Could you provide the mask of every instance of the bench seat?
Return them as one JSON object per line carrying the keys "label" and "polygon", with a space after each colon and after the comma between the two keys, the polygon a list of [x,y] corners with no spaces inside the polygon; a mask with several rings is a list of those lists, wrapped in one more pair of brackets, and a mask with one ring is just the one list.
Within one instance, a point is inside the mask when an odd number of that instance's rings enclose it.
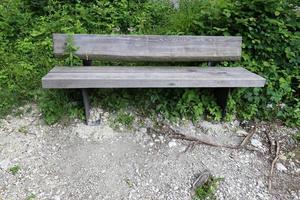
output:
{"label": "bench seat", "polygon": [[263,87],[265,83],[265,79],[241,67],[183,67],[165,66],[161,67],[153,66],[148,66],[144,67],[138,66],[131,67],[109,66],[87,67],[89,66],[75,67],[69,67],[57,66],[50,71],[47,75],[42,78],[42,84],[43,88],[195,88],[225,88],[248,87]]}

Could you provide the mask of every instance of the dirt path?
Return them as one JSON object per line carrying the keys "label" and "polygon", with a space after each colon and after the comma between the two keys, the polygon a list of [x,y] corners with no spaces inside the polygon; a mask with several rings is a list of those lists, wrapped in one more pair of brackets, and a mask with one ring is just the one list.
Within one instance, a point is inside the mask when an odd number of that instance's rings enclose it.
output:
{"label": "dirt path", "polygon": [[[175,199],[186,200],[191,199],[190,188],[195,175],[208,168],[215,177],[224,177],[216,194],[218,199],[300,199],[299,184],[300,180],[299,162],[282,158],[279,162],[286,168],[281,172],[276,170],[274,178],[273,194],[268,193],[267,184],[270,162],[267,144],[259,130],[252,142],[254,146],[248,145],[253,150],[235,150],[198,145],[184,152],[188,144],[185,142],[172,140],[162,134],[153,133],[147,134],[145,128],[140,128],[135,131],[115,132],[106,123],[99,126],[86,126],[80,122],[75,122],[65,127],[60,125],[50,126],[44,125],[37,110],[33,108],[32,112],[16,117],[8,117],[0,121],[0,200],[13,200],[30,198],[35,199],[100,199]],[[241,127],[228,123],[213,123],[202,121],[196,127],[187,122],[177,129],[216,142],[237,144],[241,139],[240,135],[245,133]],[[280,127],[275,134],[293,134],[298,130]],[[20,169],[14,176],[10,170],[14,166],[19,166]]]}

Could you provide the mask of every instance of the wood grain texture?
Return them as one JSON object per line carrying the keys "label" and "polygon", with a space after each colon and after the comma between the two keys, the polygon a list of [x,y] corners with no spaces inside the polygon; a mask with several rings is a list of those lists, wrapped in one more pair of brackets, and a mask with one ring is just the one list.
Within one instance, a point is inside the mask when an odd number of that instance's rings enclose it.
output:
{"label": "wood grain texture", "polygon": [[201,87],[205,88],[218,87],[263,87],[265,83],[265,79],[243,68],[239,67],[230,68],[226,67],[202,68],[204,67],[54,67],[46,76],[42,78],[42,82],[43,88],[169,88],[192,87]]}
{"label": "wood grain texture", "polygon": [[[241,47],[242,39],[241,37],[227,36],[171,36],[146,35],[104,35],[82,34],[76,34],[72,36],[74,40],[74,44],[78,49],[75,54],[83,59],[121,60],[130,61],[201,61],[214,61],[235,60],[239,60],[241,56]],[[67,43],[67,34],[53,34],[54,50],[54,54],[57,56],[64,56]]]}

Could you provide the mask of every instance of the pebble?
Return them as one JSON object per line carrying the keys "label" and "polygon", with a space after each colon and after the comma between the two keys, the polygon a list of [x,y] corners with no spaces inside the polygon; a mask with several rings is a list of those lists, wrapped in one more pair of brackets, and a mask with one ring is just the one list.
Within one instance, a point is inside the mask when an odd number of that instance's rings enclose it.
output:
{"label": "pebble", "polygon": [[164,137],[161,135],[157,137],[161,140],[160,141],[164,142],[162,141],[164,141]]}
{"label": "pebble", "polygon": [[263,146],[263,145],[259,140],[255,139],[251,139],[251,145],[257,148],[262,148]]}
{"label": "pebble", "polygon": [[153,146],[154,144],[155,143],[151,142],[150,141],[149,146]]}
{"label": "pebble", "polygon": [[237,129],[236,134],[240,136],[245,136],[249,134],[244,130],[240,130],[242,129],[238,130]]}
{"label": "pebble", "polygon": [[238,120],[234,120],[232,123],[233,126],[237,126],[236,127],[240,125],[240,122]]}
{"label": "pebble", "polygon": [[61,199],[60,196],[54,196],[54,200],[60,200]]}
{"label": "pebble", "polygon": [[11,163],[10,160],[6,159],[4,161],[3,159],[0,163],[0,168],[4,170],[6,170],[10,167]]}
{"label": "pebble", "polygon": [[276,167],[278,171],[283,172],[287,171],[287,168],[281,163],[276,163]]}
{"label": "pebble", "polygon": [[257,186],[261,188],[265,187],[264,186],[264,184],[262,180],[258,180],[257,182]]}
{"label": "pebble", "polygon": [[170,141],[168,144],[169,148],[175,147],[177,144],[175,141]]}
{"label": "pebble", "polygon": [[263,194],[259,193],[257,195],[260,199],[264,200],[265,198],[265,196]]}
{"label": "pebble", "polygon": [[146,133],[147,131],[147,129],[145,128],[140,128],[140,132],[142,133]]}

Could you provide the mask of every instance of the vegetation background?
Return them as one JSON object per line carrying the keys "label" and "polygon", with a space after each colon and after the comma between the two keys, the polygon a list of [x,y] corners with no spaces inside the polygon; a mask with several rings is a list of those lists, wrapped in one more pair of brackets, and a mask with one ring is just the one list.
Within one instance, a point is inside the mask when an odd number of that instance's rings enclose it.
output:
{"label": "vegetation background", "polygon": [[[299,0],[181,0],[177,9],[167,0],[67,0],[63,1],[53,0],[2,0],[0,6],[0,116],[5,116],[15,107],[29,101],[37,102],[44,115],[45,122],[52,124],[65,117],[70,118],[83,117],[83,113],[80,92],[75,90],[41,90],[41,78],[56,64],[70,64],[81,65],[80,59],[71,56],[61,59],[54,58],[52,51],[52,33],[141,34],[204,35],[241,35],[243,39],[243,53],[241,62],[223,62],[218,64],[225,66],[242,66],[266,78],[268,82],[264,88],[240,89],[234,90],[229,99],[226,119],[231,120],[235,118],[250,120],[277,120],[291,126],[300,126],[300,54],[300,25]],[[158,113],[163,117],[170,119],[186,118],[196,120],[203,118],[215,120],[220,120],[221,112],[210,90],[202,89],[150,89],[146,90],[138,89],[113,89],[109,90],[94,90],[92,96],[93,104],[100,105],[105,109],[111,110],[126,115],[126,109],[131,108],[141,115],[154,116]],[[196,65],[205,65],[205,63],[192,63]],[[112,64],[99,61],[98,64]],[[125,63],[113,63],[121,66]]]}

